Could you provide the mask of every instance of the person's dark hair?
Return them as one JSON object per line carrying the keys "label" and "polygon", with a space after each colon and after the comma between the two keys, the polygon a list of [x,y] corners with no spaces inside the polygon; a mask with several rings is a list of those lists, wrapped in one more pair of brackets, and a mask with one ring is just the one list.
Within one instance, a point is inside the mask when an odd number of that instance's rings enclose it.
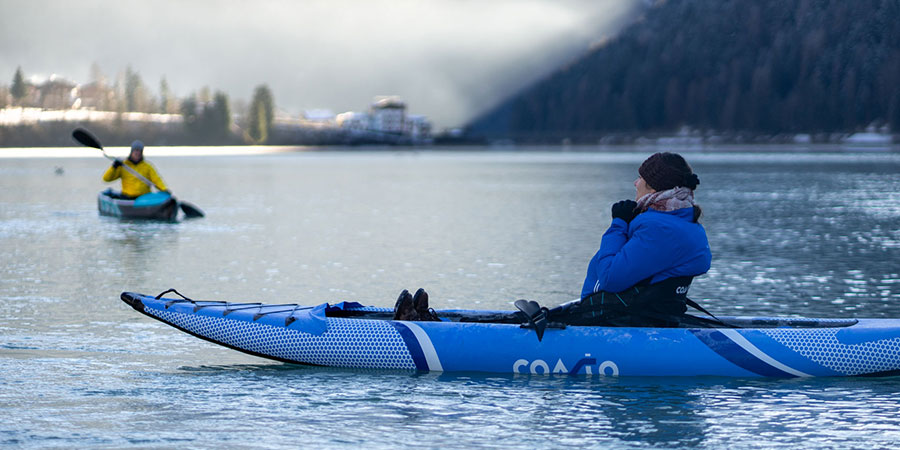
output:
{"label": "person's dark hair", "polygon": [[702,209],[698,204],[694,204],[693,219],[693,223],[698,223],[700,218],[702,214]]}
{"label": "person's dark hair", "polygon": [[[694,191],[700,183],[699,177],[695,174],[690,166],[682,156],[676,153],[660,152],[652,155],[643,162],[638,171],[648,186],[657,191],[662,191],[684,186]],[[693,221],[697,222],[702,214],[700,206],[695,204]]]}

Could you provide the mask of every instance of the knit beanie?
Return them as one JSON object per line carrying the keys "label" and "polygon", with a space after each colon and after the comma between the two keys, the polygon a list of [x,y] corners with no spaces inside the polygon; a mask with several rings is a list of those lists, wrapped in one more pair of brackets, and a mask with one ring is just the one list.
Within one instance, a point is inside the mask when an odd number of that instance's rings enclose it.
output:
{"label": "knit beanie", "polygon": [[671,189],[677,187],[684,187],[694,190],[699,184],[699,177],[693,173],[691,168],[681,156],[675,153],[663,152],[654,154],[644,161],[638,170],[639,174],[650,187],[657,191],[662,191]]}

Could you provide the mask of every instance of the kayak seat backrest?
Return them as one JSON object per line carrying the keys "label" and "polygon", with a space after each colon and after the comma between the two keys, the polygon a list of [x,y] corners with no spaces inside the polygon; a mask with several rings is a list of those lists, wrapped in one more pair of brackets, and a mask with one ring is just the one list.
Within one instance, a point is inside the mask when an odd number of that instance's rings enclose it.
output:
{"label": "kayak seat backrest", "polygon": [[155,192],[142,195],[138,197],[134,200],[134,207],[154,206],[159,205],[168,201],[171,197],[170,193],[164,192]]}

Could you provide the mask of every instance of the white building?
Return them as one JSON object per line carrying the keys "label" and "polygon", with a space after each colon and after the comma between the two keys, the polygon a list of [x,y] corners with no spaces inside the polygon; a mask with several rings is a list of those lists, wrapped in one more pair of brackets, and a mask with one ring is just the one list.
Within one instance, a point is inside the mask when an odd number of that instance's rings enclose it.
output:
{"label": "white building", "polygon": [[304,110],[302,114],[302,118],[307,122],[322,123],[331,123],[335,122],[336,118],[335,114],[331,111],[326,109],[312,109],[308,110]]}
{"label": "white building", "polygon": [[408,115],[405,120],[404,133],[412,137],[414,141],[429,139],[431,135],[431,124],[424,115]]}
{"label": "white building", "polygon": [[350,132],[369,136],[373,139],[391,142],[421,143],[430,141],[431,135],[431,124],[424,115],[406,115],[407,104],[396,96],[380,96],[375,98],[371,104],[368,112],[347,112],[339,114],[334,118],[337,126]]}
{"label": "white building", "polygon": [[371,120],[368,113],[350,112],[346,112],[337,115],[335,119],[338,126],[351,131],[368,131],[371,127]]}
{"label": "white building", "polygon": [[385,96],[383,97],[376,97],[375,101],[370,105],[370,112],[372,125],[372,129],[379,132],[401,134],[404,132],[406,115],[406,104],[396,96]]}

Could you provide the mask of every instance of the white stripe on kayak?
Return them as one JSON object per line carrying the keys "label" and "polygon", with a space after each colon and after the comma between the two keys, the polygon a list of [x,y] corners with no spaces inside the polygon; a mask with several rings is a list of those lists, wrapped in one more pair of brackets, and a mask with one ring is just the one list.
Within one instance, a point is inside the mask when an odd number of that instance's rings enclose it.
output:
{"label": "white stripe on kayak", "polygon": [[421,327],[412,322],[403,322],[413,333],[418,341],[423,352],[430,371],[443,371],[439,358],[430,338]]}
{"label": "white stripe on kayak", "polygon": [[783,371],[799,377],[811,377],[813,376],[787,366],[774,359],[755,346],[737,331],[733,329],[717,329],[745,350],[766,363]]}

